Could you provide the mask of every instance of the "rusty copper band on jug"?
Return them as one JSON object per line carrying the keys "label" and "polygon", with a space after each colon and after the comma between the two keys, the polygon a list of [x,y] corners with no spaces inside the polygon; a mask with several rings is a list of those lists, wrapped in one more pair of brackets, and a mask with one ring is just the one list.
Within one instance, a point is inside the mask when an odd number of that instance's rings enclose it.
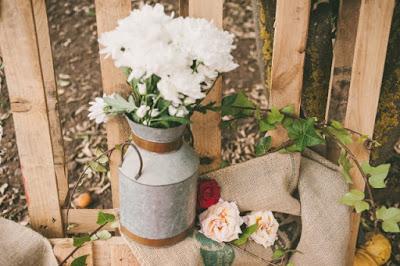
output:
{"label": "rusty copper band on jug", "polygon": [[132,134],[132,138],[135,144],[141,148],[148,151],[158,153],[166,153],[177,150],[182,146],[182,139],[180,138],[175,141],[167,143],[159,143],[150,141],[143,139],[138,136],[134,134]]}
{"label": "rusty copper band on jug", "polygon": [[124,226],[120,225],[120,230],[121,232],[132,240],[140,244],[142,244],[148,246],[157,247],[168,246],[173,245],[183,240],[187,237],[191,230],[193,226],[192,224],[188,229],[187,229],[181,233],[175,236],[169,238],[161,239],[149,239],[138,236],[131,232],[126,228]]}

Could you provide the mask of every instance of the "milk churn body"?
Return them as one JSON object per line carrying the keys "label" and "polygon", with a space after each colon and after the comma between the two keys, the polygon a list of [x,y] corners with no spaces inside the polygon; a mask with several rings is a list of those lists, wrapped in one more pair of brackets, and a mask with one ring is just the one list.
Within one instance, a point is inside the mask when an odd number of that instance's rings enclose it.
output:
{"label": "milk churn body", "polygon": [[128,120],[134,135],[134,141],[143,159],[143,168],[141,176],[137,179],[135,178],[140,166],[139,156],[131,146],[128,150],[119,171],[120,193],[120,220],[122,232],[136,241],[147,245],[156,246],[171,245],[183,239],[194,223],[195,217],[198,172],[199,160],[197,155],[189,145],[181,142],[184,126],[167,129],[156,129],[137,124]]}

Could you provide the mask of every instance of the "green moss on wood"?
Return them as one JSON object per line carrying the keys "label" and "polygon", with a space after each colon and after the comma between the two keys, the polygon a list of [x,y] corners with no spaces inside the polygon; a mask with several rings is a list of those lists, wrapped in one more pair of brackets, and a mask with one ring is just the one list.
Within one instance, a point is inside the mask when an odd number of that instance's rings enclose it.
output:
{"label": "green moss on wood", "polygon": [[400,137],[400,47],[400,1],[397,1],[395,7],[389,40],[381,90],[376,120],[375,125],[374,138],[383,145],[372,153],[372,159],[377,163],[383,162],[396,154],[393,148],[396,142]]}
{"label": "green moss on wood", "polygon": [[312,12],[310,18],[305,60],[303,82],[302,107],[303,112],[308,116],[314,116],[323,119],[325,115],[326,104],[329,88],[329,83],[331,70],[332,56],[332,42],[331,38],[332,34],[332,11],[330,5],[327,3],[319,3]]}

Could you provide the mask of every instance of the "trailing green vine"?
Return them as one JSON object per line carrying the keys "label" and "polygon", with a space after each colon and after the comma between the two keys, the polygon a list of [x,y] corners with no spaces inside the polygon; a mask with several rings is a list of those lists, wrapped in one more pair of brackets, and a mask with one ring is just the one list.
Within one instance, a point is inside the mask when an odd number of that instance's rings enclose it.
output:
{"label": "trailing green vine", "polygon": [[[352,189],[343,196],[340,200],[341,203],[354,208],[357,213],[361,213],[368,210],[371,214],[371,219],[374,223],[376,230],[379,224],[384,232],[399,233],[400,209],[396,207],[377,206],[373,196],[372,189],[379,189],[387,187],[385,182],[390,168],[390,164],[382,164],[374,167],[367,162],[360,162],[351,150],[348,145],[357,142],[364,145],[367,149],[372,149],[380,145],[377,142],[367,136],[353,130],[346,128],[339,122],[334,120],[330,121],[322,121],[314,117],[299,117],[294,114],[294,107],[290,105],[280,109],[273,107],[269,109],[262,109],[252,102],[243,92],[241,92],[224,97],[221,107],[221,112],[223,119],[221,126],[225,128],[234,126],[238,119],[251,118],[257,122],[259,131],[264,134],[255,145],[255,150],[257,157],[273,151],[279,150],[282,152],[302,152],[307,148],[326,143],[326,139],[331,139],[336,142],[341,149],[341,153],[338,162],[342,169],[341,173],[346,183],[352,184],[352,177],[350,171],[355,166],[365,181],[367,196],[363,191],[356,189]],[[289,140],[277,148],[272,147],[272,137],[268,135],[267,132],[273,130],[281,126],[286,130]]]}

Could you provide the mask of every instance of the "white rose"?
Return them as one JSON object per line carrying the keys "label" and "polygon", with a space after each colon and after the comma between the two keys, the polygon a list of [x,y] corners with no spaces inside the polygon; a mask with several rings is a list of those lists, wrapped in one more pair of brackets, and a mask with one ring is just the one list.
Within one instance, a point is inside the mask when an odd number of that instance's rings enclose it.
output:
{"label": "white rose", "polygon": [[200,232],[209,238],[221,243],[222,242],[229,242],[238,238],[241,231],[240,227],[243,222],[237,205],[233,202],[223,201],[221,198],[218,203],[210,207],[199,216],[201,227]]}
{"label": "white rose", "polygon": [[139,83],[138,86],[138,91],[140,95],[145,95],[147,93],[147,89],[145,84]]}
{"label": "white rose", "polygon": [[136,115],[140,118],[143,118],[147,113],[150,109],[150,107],[145,105],[141,105],[136,111]]}
{"label": "white rose", "polygon": [[258,227],[257,231],[250,235],[250,239],[254,240],[257,243],[262,245],[266,248],[273,245],[277,237],[277,233],[279,225],[277,221],[274,217],[272,211],[265,211],[263,212],[259,211],[257,212],[252,212],[248,215],[243,218],[244,221],[247,226],[250,226],[257,223]]}

